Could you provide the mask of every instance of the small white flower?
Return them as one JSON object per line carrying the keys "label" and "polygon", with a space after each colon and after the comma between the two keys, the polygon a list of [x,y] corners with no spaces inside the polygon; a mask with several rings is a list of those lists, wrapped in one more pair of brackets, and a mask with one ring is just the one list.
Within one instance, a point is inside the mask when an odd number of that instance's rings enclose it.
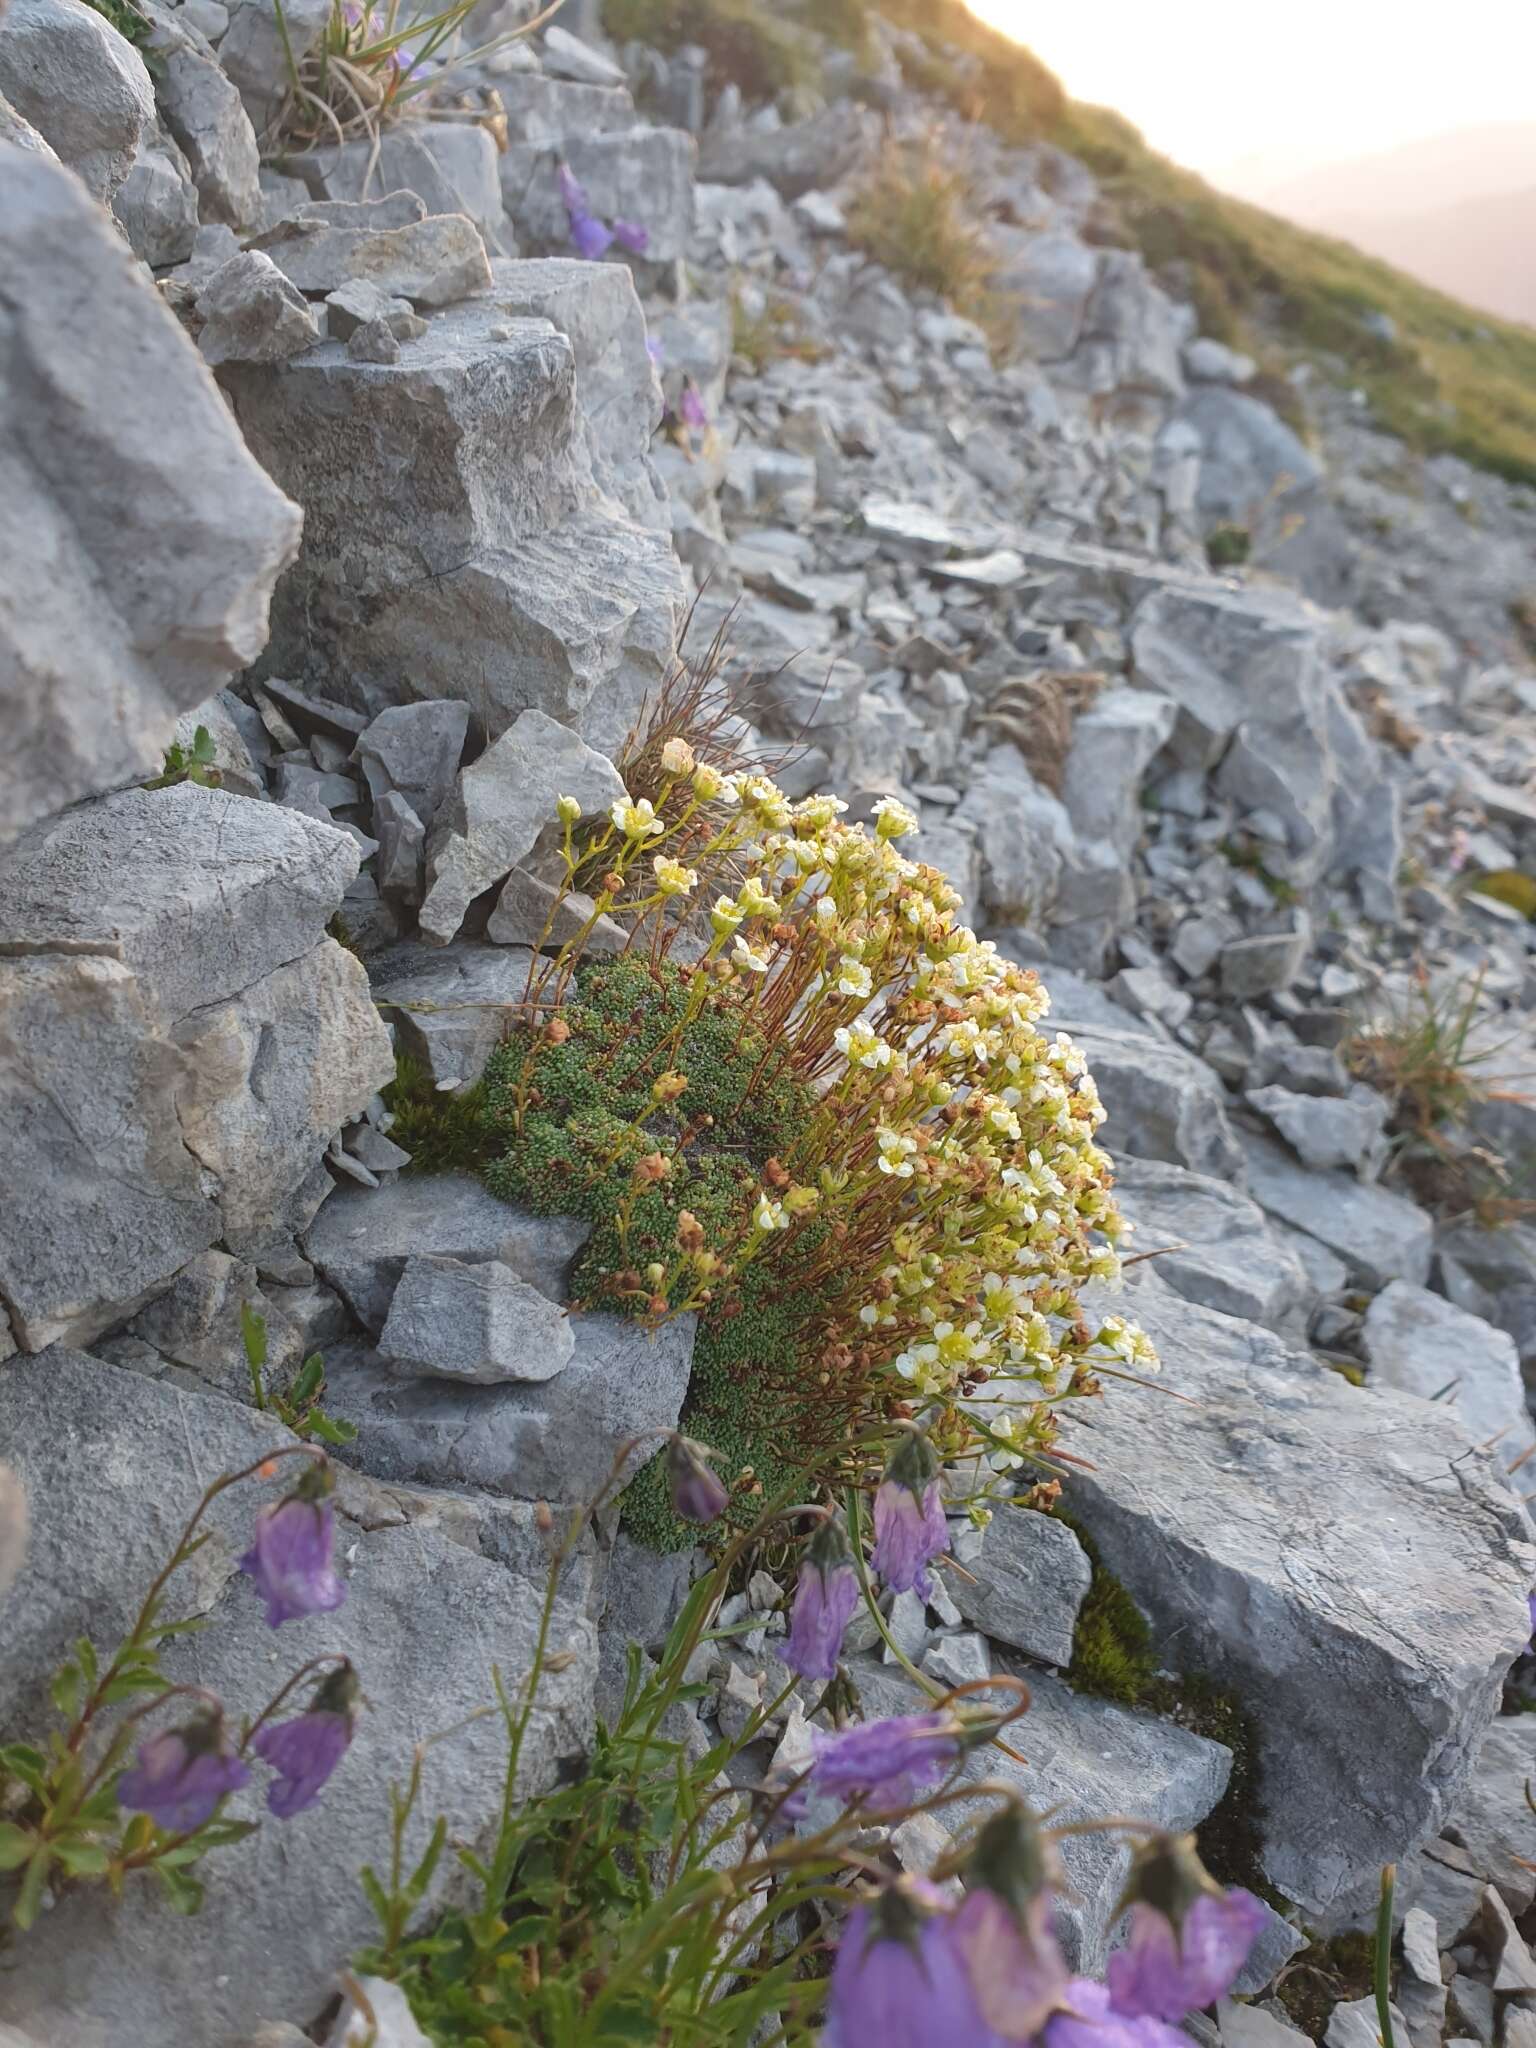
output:
{"label": "small white flower", "polygon": [[766,974],[769,968],[768,958],[748,945],[744,938],[738,937],[733,948],[731,957],[734,964],[743,971],[756,974]]}
{"label": "small white flower", "polygon": [[876,837],[883,840],[896,839],[918,830],[918,819],[910,809],[894,798],[885,797],[875,803],[872,814],[876,821]]}
{"label": "small white flower", "polygon": [[665,823],[657,815],[649,799],[642,798],[637,801],[624,799],[611,806],[609,814],[614,825],[628,840],[637,841],[665,832]]}
{"label": "small white flower", "polygon": [[835,986],[840,994],[866,1000],[872,992],[872,981],[869,971],[862,962],[850,955],[844,954],[839,964],[839,974]]}
{"label": "small white flower", "polygon": [[754,1219],[757,1230],[764,1233],[780,1231],[788,1228],[791,1220],[785,1211],[783,1205],[764,1194],[760,1196]]}

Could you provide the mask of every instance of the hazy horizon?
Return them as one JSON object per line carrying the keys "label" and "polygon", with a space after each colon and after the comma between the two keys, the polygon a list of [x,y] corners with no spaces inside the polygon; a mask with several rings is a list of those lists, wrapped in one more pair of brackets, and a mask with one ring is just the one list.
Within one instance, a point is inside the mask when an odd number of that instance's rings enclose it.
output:
{"label": "hazy horizon", "polygon": [[1533,119],[1530,80],[1536,73],[1536,7],[1527,0],[1465,0],[1447,38],[1445,9],[1399,0],[1294,0],[1283,16],[1244,13],[1226,0],[1183,0],[1157,11],[1140,0],[1096,0],[1094,7],[1071,10],[1037,0],[968,0],[975,13],[1027,46],[1055,71],[1073,97],[1110,107],[1136,124],[1153,147],[1241,196],[1257,198],[1312,170],[1473,127]]}

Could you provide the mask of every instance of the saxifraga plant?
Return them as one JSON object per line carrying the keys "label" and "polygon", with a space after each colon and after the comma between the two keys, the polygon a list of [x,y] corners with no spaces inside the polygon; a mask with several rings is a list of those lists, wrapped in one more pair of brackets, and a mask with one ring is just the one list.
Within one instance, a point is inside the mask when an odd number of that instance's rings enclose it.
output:
{"label": "saxifraga plant", "polygon": [[[957,897],[941,876],[897,851],[916,821],[893,800],[877,804],[873,831],[840,823],[836,798],[788,801],[767,777],[724,775],[676,737],[663,746],[655,797],[631,797],[594,822],[562,798],[550,930],[566,899],[585,904],[577,933],[557,952],[535,954],[522,1016],[490,1061],[484,1083],[485,1123],[499,1153],[484,1173],[492,1190],[543,1212],[582,1215],[594,1230],[573,1277],[577,1302],[659,1322],[688,1313],[701,1318],[687,1426],[721,1452],[746,1508],[788,1463],[837,1446],[869,1421],[930,1411],[946,1459],[978,1451],[996,1472],[1032,1461],[1048,1476],[1058,1403],[1099,1392],[1098,1372],[1156,1365],[1146,1338],[1118,1317],[1085,1319],[1079,1290],[1118,1275],[1110,1162],[1093,1140],[1104,1114],[1082,1059],[1066,1038],[1040,1032],[1048,998],[1033,974],[1005,962],[956,920]],[[631,1522],[651,1543],[682,1543],[653,1471],[631,1490]],[[626,933],[618,958],[585,958],[589,938],[618,926]]]}

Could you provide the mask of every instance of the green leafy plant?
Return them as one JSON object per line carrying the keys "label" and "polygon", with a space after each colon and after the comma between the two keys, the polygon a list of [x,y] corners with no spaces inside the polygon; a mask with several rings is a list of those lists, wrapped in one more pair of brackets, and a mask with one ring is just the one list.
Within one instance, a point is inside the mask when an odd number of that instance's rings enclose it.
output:
{"label": "green leafy plant", "polygon": [[266,1320],[245,1301],[240,1308],[241,1341],[249,1371],[253,1406],[273,1414],[300,1438],[315,1439],[335,1447],[353,1443],[358,1433],[354,1424],[327,1415],[320,1404],[326,1388],[322,1355],[316,1351],[305,1358],[286,1395],[268,1388],[266,1382],[269,1359],[269,1342]]}
{"label": "green leafy plant", "polygon": [[166,751],[161,775],[144,786],[151,789],[158,789],[189,781],[204,787],[219,787],[223,777],[215,765],[216,757],[214,743],[206,727],[199,725],[196,729],[191,748],[174,741]]}
{"label": "green leafy plant", "polygon": [[[212,1850],[232,1845],[252,1833],[258,1823],[223,1818],[224,1795],[250,1777],[242,1759],[299,1683],[320,1666],[346,1662],[322,1657],[303,1666],[244,1728],[237,1748],[223,1736],[223,1705],[201,1686],[171,1683],[161,1666],[164,1645],[208,1625],[202,1616],[166,1619],[166,1598],[175,1575],[210,1541],[202,1520],[216,1498],[249,1477],[270,1477],[281,1459],[324,1455],[294,1446],[216,1480],[203,1492],[165,1566],[154,1579],[127,1635],[106,1659],[84,1635],[51,1680],[48,1694],[59,1724],[38,1741],[16,1740],[0,1746],[0,1910],[20,1933],[31,1928],[50,1890],[73,1883],[103,1882],[117,1895],[135,1871],[152,1871],[176,1912],[196,1912],[203,1890],[192,1870]],[[182,1728],[150,1734],[145,1722],[172,1698],[186,1698],[196,1706],[195,1718]],[[137,1777],[148,1785],[144,1795],[129,1792],[129,1753],[140,1739]]]}
{"label": "green leafy plant", "polygon": [[1217,570],[1241,566],[1249,560],[1253,540],[1247,527],[1224,522],[1213,528],[1206,538],[1206,555],[1210,566]]}

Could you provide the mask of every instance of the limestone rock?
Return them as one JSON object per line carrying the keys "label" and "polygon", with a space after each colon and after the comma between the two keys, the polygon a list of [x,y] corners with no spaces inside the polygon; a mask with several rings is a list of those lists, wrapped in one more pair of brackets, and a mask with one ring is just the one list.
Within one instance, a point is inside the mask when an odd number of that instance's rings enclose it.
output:
{"label": "limestone rock", "polygon": [[400,122],[367,136],[305,154],[290,153],[283,158],[287,172],[304,183],[313,198],[357,202],[405,191],[419,195],[427,215],[467,215],[492,247],[505,225],[496,143],[487,127],[460,120]]}
{"label": "limestone rock", "polygon": [[[208,372],[129,252],[74,180],[36,154],[0,146],[0,275],[26,279],[26,289],[0,300],[0,327],[9,368],[0,413],[0,707],[8,742],[0,782],[0,843],[42,813],[158,768],[178,712],[200,702],[262,649],[272,586],[297,545],[301,515],[251,460]],[[120,42],[95,13],[80,6],[92,28]],[[16,34],[14,9],[0,35],[2,51]],[[77,317],[83,291],[92,307],[89,322]],[[76,422],[69,435],[56,431],[62,417]]]}
{"label": "limestone rock", "polygon": [[1425,1211],[1386,1188],[1362,1184],[1346,1173],[1309,1170],[1273,1141],[1245,1131],[1240,1139],[1251,1194],[1263,1209],[1319,1242],[1343,1259],[1354,1279],[1377,1289],[1398,1278],[1420,1286],[1428,1276],[1433,1236],[1433,1223]]}
{"label": "limestone rock", "polygon": [[1376,1296],[1365,1316],[1361,1339],[1372,1381],[1448,1405],[1478,1443],[1492,1446],[1497,1463],[1508,1469],[1536,1444],[1536,1428],[1528,1411],[1516,1345],[1508,1335],[1423,1288],[1395,1279]]}
{"label": "limestone rock", "polygon": [[1265,1797],[1263,1862],[1270,1879],[1308,1911],[1341,1910],[1374,1894],[1380,1864],[1403,1856],[1447,1817],[1468,1777],[1497,1702],[1504,1670],[1530,1631],[1524,1597],[1534,1564],[1526,1518],[1454,1418],[1393,1393],[1357,1389],[1258,1328],[1183,1303],[1139,1268],[1117,1301],[1159,1347],[1167,1388],[1194,1400],[1190,1407],[1155,1392],[1117,1385],[1111,1398],[1070,1408],[1068,1446],[1093,1464],[1070,1480],[1068,1502],[1098,1543],[1105,1563],[1143,1607],[1168,1655],[1233,1688],[1259,1728]]}
{"label": "limestone rock", "polygon": [[438,817],[427,850],[427,891],[419,918],[424,935],[443,944],[452,939],[473,899],[500,881],[531,852],[542,834],[555,824],[559,795],[573,796],[586,816],[599,813],[626,797],[624,784],[612,762],[542,711],[530,708],[476,761],[460,774],[454,795]]}
{"label": "limestone rock", "polygon": [[459,1089],[478,1081],[491,1054],[506,1035],[528,993],[533,958],[526,948],[462,943],[449,949],[419,944],[395,948],[373,963],[374,997],[396,1029],[401,1048],[419,1062],[439,1089]]}
{"label": "limestone rock", "polygon": [[[259,1832],[206,1866],[207,1903],[167,1941],[164,1901],[156,1886],[130,1884],[117,1904],[90,1890],[65,1893],[11,1960],[4,1999],[7,2019],[55,2048],[163,2048],[169,2038],[211,2043],[246,2038],[254,2011],[308,2021],[332,1995],[337,1964],[377,1934],[361,1888],[335,1879],[387,1853],[390,1781],[408,1773],[414,1745],[494,1700],[491,1667],[527,1668],[543,1585],[446,1534],[432,1502],[402,1492],[349,1520],[347,1475],[342,1474],[337,1548],[349,1595],[339,1611],[289,1624],[276,1644],[248,1580],[234,1570],[257,1508],[276,1494],[257,1480],[225,1492],[210,1513],[211,1542],[182,1580],[182,1612],[208,1613],[213,1625],[167,1650],[172,1676],[214,1689],[235,1714],[257,1711],[292,1668],[322,1651],[351,1656],[370,1705],[321,1805],[280,1825],[263,1815],[259,1782],[231,1802],[236,1814],[265,1820]],[[0,1677],[0,1728],[19,1732],[47,1716],[46,1678],[82,1631],[102,1647],[118,1639],[202,1489],[217,1474],[247,1465],[294,1441],[274,1420],[229,1401],[192,1395],[57,1348],[0,1376],[0,1437],[31,1495],[34,1523],[30,1556],[0,1615],[8,1651]],[[485,1843],[504,1757],[504,1735],[494,1714],[427,1752],[422,1801],[409,1833],[408,1855],[419,1856],[438,1811],[461,1840]],[[523,1791],[552,1783],[558,1760],[589,1740],[596,1657],[591,1625],[565,1603],[556,1618],[558,1647],[573,1653],[570,1667],[546,1677],[524,1752]],[[445,1858],[424,1902],[429,1910],[444,1899],[452,1861]],[[91,1513],[78,1512],[81,1472],[91,1473]]]}
{"label": "limestone rock", "polygon": [[[694,225],[694,139],[675,129],[636,127],[620,133],[571,134],[565,142],[565,160],[586,193],[591,213],[605,221],[621,218],[646,231],[645,261],[666,264],[687,257]],[[509,217],[522,246],[555,253],[569,248],[569,220],[554,176],[555,160],[548,147],[513,143],[500,159],[501,186]]]}
{"label": "limestone rock", "polygon": [[255,238],[250,247],[265,253],[301,292],[324,295],[352,283],[366,282],[425,307],[443,306],[482,290],[491,280],[484,242],[472,222],[459,213],[427,216],[423,203],[412,194],[398,193],[384,200],[361,202],[312,202]]}
{"label": "limestone rock", "polygon": [[262,204],[259,155],[255,133],[238,91],[205,46],[178,22],[171,24],[162,18],[150,43],[156,62],[154,89],[161,116],[187,158],[205,222],[221,222],[239,233],[258,226]]}
{"label": "limestone rock", "polygon": [[1301,1262],[1269,1226],[1259,1207],[1222,1181],[1170,1164],[1117,1155],[1114,1193],[1122,1213],[1136,1228],[1126,1248],[1131,1255],[1154,1252],[1158,1278],[1173,1291],[1197,1305],[1274,1327],[1313,1291]]}
{"label": "limestone rock", "polygon": [[[137,50],[82,0],[12,0],[0,36],[0,92],[17,114],[32,125],[101,205],[107,205],[128,176],[141,141],[155,126],[155,101],[149,74]],[[13,195],[7,176],[7,209],[26,194]]]}
{"label": "limestone rock", "polygon": [[1221,1084],[1206,1064],[1177,1046],[1095,1025],[1081,1025],[1063,1008],[1060,1022],[1083,1052],[1109,1115],[1102,1135],[1109,1152],[1126,1151],[1141,1159],[1168,1161],[1241,1187],[1244,1178],[1243,1153],[1227,1121]]}
{"label": "limestone rock", "polygon": [[391,365],[355,362],[340,342],[328,342],[281,366],[227,366],[222,379],[253,452],[306,505],[305,549],[276,594],[268,667],[372,713],[409,699],[463,698],[466,676],[474,676],[477,715],[493,740],[525,708],[536,707],[615,747],[671,663],[683,610],[682,573],[666,536],[633,526],[597,489],[576,403],[573,347],[543,322],[514,319],[485,297],[440,312]]}
{"label": "limestone rock", "polygon": [[391,790],[403,796],[424,828],[430,828],[456,780],[468,730],[468,706],[462,702],[443,700],[392,707],[378,714],[357,741],[356,756],[376,805]]}
{"label": "limestone rock", "polygon": [[364,1327],[376,1335],[383,1328],[394,1290],[409,1256],[447,1256],[462,1262],[498,1261],[558,1304],[567,1301],[569,1269],[589,1234],[589,1226],[569,1218],[535,1219],[492,1196],[479,1181],[462,1174],[417,1174],[374,1191],[340,1186],[322,1207],[303,1239],[307,1254],[328,1281],[342,1293]]}
{"label": "limestone rock", "polygon": [[227,0],[230,20],[219,44],[219,63],[239,92],[259,138],[263,135],[289,90],[292,63],[300,62],[314,49],[331,18],[332,0],[286,0],[280,16],[267,0]]}
{"label": "limestone rock", "polygon": [[1346,1166],[1364,1180],[1373,1182],[1386,1162],[1389,1146],[1385,1125],[1390,1107],[1384,1097],[1363,1084],[1355,1083],[1344,1098],[1317,1097],[1275,1085],[1249,1090],[1247,1101],[1280,1131],[1305,1165],[1321,1171]]}
{"label": "limestone rock", "polygon": [[121,224],[135,254],[154,269],[182,263],[190,257],[198,227],[198,197],[184,156],[172,138],[158,125],[144,134],[127,178],[112,197],[112,213]]}
{"label": "limestone rock", "polygon": [[[336,1348],[327,1356],[328,1409],[360,1427],[356,1455],[365,1470],[384,1480],[479,1488],[523,1500],[579,1501],[594,1498],[606,1481],[624,1444],[647,1433],[675,1427],[689,1382],[694,1319],[678,1318],[651,1334],[630,1320],[593,1312],[572,1319],[575,1353],[557,1377],[540,1384],[461,1387],[433,1381],[405,1382],[360,1345]],[[631,1474],[652,1452],[654,1437],[624,1461]]]}
{"label": "limestone rock", "polygon": [[318,323],[303,297],[268,258],[256,250],[244,250],[216,269],[198,291],[197,307],[204,323],[199,339],[200,352],[212,368],[231,361],[261,363],[282,361],[316,344],[321,339]]}
{"label": "limestone rock", "polygon": [[411,1257],[405,1262],[379,1342],[380,1355],[402,1375],[486,1386],[514,1382],[540,1382],[554,1378],[569,1362],[576,1346],[569,1319],[542,1293],[497,1260],[471,1264],[447,1258]]}
{"label": "limestone rock", "polygon": [[358,858],[346,837],[289,811],[190,783],[158,791],[127,790],[33,828],[0,862],[0,1042],[0,1162],[7,1185],[28,1189],[29,1200],[0,1244],[0,1283],[23,1347],[33,1351],[63,1336],[85,1341],[161,1289],[184,1262],[222,1237],[233,1251],[265,1245],[295,1217],[333,1129],[359,1110],[392,1069],[361,966],[323,935]]}
{"label": "limestone rock", "polygon": [[957,1572],[945,1581],[960,1612],[990,1635],[1047,1664],[1064,1668],[1071,1663],[1077,1615],[1091,1584],[1091,1565],[1071,1529],[1051,1517],[1002,1505],[994,1514],[978,1547],[965,1558],[966,1579]]}

